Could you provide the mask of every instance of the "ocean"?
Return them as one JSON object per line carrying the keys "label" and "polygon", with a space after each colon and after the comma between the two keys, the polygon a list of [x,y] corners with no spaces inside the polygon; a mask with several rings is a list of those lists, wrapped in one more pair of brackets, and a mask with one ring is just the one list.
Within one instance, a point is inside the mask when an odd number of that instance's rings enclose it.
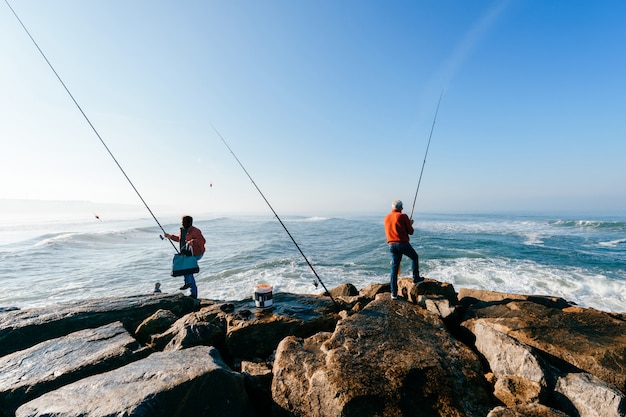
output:
{"label": "ocean", "polygon": [[[581,306],[616,312],[626,312],[626,218],[608,218],[506,215],[466,215],[416,214],[412,242],[420,257],[420,271],[423,276],[453,284],[457,291],[462,287],[516,293],[558,296]],[[157,281],[165,293],[177,293],[183,278],[169,276],[174,248],[158,236],[163,233],[150,214],[146,216],[73,218],[13,217],[0,222],[0,307],[32,308],[92,298],[150,293]],[[265,283],[272,285],[275,292],[318,294],[323,292],[322,284],[316,287],[314,274],[276,218],[270,215],[195,216],[194,225],[202,230],[207,240],[206,253],[200,262],[201,271],[196,276],[200,297],[215,300],[240,300],[252,297],[255,285]],[[369,284],[388,282],[390,257],[384,235],[383,218],[386,213],[374,216],[301,217],[285,216],[280,217],[328,289],[349,282],[360,288]],[[178,216],[158,220],[168,233],[176,234],[180,224]],[[404,259],[401,276],[410,276],[410,260]]]}

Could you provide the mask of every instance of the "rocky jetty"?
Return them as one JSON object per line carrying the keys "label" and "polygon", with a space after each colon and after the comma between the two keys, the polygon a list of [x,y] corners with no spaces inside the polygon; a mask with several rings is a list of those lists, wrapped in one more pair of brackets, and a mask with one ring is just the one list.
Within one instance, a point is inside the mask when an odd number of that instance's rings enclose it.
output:
{"label": "rocky jetty", "polygon": [[449,284],[428,279],[417,287],[410,279],[400,279],[400,300],[390,300],[389,285],[377,284],[358,290],[349,283],[331,290],[332,297],[275,293],[271,309],[257,309],[252,299],[236,301],[195,300],[181,295],[151,295],[93,300],[46,308],[21,310],[6,308],[0,311],[0,417],[140,416],[147,417],[377,416],[600,417],[626,416],[626,315],[579,308],[560,298],[462,289],[457,291]]}

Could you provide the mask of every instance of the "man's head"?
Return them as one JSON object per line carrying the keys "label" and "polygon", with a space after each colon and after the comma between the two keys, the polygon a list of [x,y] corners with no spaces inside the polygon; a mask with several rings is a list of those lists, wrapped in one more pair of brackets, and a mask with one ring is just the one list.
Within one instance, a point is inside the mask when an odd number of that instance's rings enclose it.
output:
{"label": "man's head", "polygon": [[402,211],[403,207],[403,204],[401,200],[394,200],[392,203],[392,210],[398,211]]}
{"label": "man's head", "polygon": [[190,216],[183,216],[182,219],[182,224],[183,228],[187,229],[192,226],[193,220],[194,219]]}

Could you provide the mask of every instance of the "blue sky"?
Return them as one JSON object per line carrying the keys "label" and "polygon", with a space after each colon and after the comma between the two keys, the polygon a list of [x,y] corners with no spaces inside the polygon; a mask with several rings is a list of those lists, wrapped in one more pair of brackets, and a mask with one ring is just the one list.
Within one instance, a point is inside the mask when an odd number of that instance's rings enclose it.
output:
{"label": "blue sky", "polygon": [[[350,212],[386,213],[393,199],[404,199],[406,208],[412,203],[439,95],[444,92],[416,205],[416,213],[527,211],[542,213],[575,213],[626,214],[626,24],[625,1],[353,1],[144,1],[14,0],[11,4],[148,204],[158,211],[172,209],[186,213],[269,212],[264,202],[212,127],[220,132],[278,213],[316,215]],[[107,203],[142,204],[128,183],[6,5],[0,4],[0,198],[89,201]]]}

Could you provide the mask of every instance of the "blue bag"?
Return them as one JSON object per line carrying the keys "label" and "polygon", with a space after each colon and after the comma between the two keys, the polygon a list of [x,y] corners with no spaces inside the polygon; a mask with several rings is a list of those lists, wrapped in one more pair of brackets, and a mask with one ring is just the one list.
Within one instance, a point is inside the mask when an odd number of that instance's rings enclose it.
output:
{"label": "blue bag", "polygon": [[197,260],[195,256],[188,256],[181,254],[175,254],[173,258],[173,264],[171,276],[175,277],[185,275],[193,274],[199,272],[199,268]]}

